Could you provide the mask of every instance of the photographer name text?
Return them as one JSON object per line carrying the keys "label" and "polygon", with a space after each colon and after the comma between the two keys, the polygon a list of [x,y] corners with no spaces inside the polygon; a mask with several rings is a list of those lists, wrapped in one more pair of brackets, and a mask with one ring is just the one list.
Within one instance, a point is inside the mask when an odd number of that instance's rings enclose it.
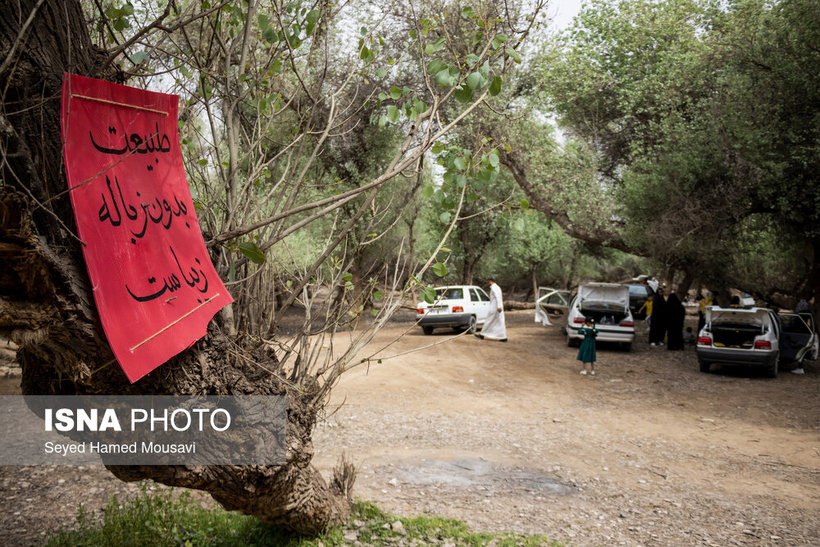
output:
{"label": "photographer name text", "polygon": [[196,443],[158,443],[150,441],[123,443],[84,442],[78,443],[58,443],[49,441],[44,444],[44,453],[66,456],[70,454],[196,454]]}

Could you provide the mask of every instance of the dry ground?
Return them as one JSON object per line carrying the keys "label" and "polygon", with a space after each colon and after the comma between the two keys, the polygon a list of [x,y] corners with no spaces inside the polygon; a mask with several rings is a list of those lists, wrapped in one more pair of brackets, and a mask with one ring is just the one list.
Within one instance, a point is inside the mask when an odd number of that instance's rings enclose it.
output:
{"label": "dry ground", "polygon": [[[639,342],[631,353],[600,347],[598,376],[579,376],[575,353],[556,330],[534,325],[531,312],[508,313],[509,343],[486,342],[467,335],[451,340],[448,332],[425,337],[417,327],[379,355],[386,357],[436,343],[430,347],[352,371],[333,392],[333,408],[345,403],[316,428],[315,463],[328,471],[343,452],[360,468],[354,494],[402,516],[429,514],[462,518],[477,530],[541,533],[573,545],[820,545],[820,411],[820,368],[810,363],[805,375],[782,374],[775,380],[740,369],[725,368],[715,375],[698,373],[694,349],[674,353]],[[78,501],[84,501],[93,512],[110,496],[134,493],[138,486],[118,482],[101,467],[0,467],[0,540],[5,544],[34,544],[44,531],[72,524]],[[382,331],[368,349],[372,354],[410,326],[400,323]],[[14,391],[14,378],[0,388]]]}

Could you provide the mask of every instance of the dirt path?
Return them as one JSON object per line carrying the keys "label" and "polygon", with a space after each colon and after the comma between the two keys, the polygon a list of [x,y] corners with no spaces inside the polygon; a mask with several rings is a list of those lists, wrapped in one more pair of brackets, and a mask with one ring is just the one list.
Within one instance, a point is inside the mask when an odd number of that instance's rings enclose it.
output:
{"label": "dirt path", "polygon": [[[773,381],[740,369],[723,369],[719,375],[698,373],[694,349],[676,353],[638,343],[632,353],[606,348],[599,351],[599,374],[594,377],[580,376],[575,350],[566,347],[559,332],[533,324],[530,312],[509,313],[510,342],[505,344],[464,337],[351,373],[334,392],[334,401],[346,404],[318,428],[315,438],[317,464],[328,469],[344,451],[360,466],[357,494],[401,515],[442,514],[463,519],[478,529],[539,533],[580,545],[678,545],[689,544],[808,545],[820,543],[820,411],[820,371],[811,365],[803,376],[784,373]],[[387,353],[389,355],[450,337],[445,333],[427,338],[416,328]],[[399,329],[389,329],[378,337],[385,341]]]}
{"label": "dirt path", "polygon": [[[450,334],[423,335],[417,327],[383,354],[391,355],[436,342],[444,343],[351,372],[333,392],[333,402],[345,404],[316,428],[315,463],[328,471],[343,452],[360,468],[354,494],[402,516],[429,514],[457,517],[479,530],[539,533],[576,545],[816,545],[820,543],[820,368],[809,364],[806,375],[781,374],[775,381],[737,369],[725,369],[719,374],[698,373],[694,351],[670,352],[638,343],[632,353],[600,348],[598,376],[580,377],[574,349],[567,348],[559,332],[533,324],[531,311],[508,313],[510,343],[484,342],[468,336],[449,341]],[[45,531],[72,524],[80,499],[94,512],[112,494],[123,496],[137,492],[138,486],[117,481],[101,467],[0,467],[0,538],[4,544],[31,544]],[[407,328],[399,324],[383,331],[370,347],[377,348]]]}

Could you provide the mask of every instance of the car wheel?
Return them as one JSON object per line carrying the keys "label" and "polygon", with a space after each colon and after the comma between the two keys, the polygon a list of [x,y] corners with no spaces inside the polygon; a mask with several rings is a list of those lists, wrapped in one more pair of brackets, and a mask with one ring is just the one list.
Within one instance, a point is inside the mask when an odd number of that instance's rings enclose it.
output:
{"label": "car wheel", "polygon": [[710,363],[705,361],[699,360],[699,368],[700,372],[707,373],[711,372],[710,371]]}
{"label": "car wheel", "polygon": [[621,344],[624,351],[629,352],[632,350],[632,343],[629,342]]}
{"label": "car wheel", "polygon": [[768,377],[772,378],[776,378],[778,374],[779,364],[779,352],[775,358],[772,364],[767,368],[766,372]]}
{"label": "car wheel", "polygon": [[476,333],[477,327],[477,321],[476,316],[471,316],[469,322],[466,326],[464,330],[469,333],[472,334]]}
{"label": "car wheel", "polygon": [[433,328],[428,326],[424,326],[423,328],[422,326],[423,333],[426,335],[431,335],[433,331]]}
{"label": "car wheel", "polygon": [[577,341],[568,334],[567,337],[567,342],[566,342],[568,347],[576,347],[577,343]]}

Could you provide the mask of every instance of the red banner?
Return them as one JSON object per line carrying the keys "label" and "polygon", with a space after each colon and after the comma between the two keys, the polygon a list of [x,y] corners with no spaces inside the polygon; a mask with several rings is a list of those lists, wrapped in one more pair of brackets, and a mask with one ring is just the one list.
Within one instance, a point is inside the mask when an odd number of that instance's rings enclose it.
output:
{"label": "red banner", "polygon": [[177,131],[178,96],[145,91],[100,80],[65,74],[63,79],[61,120],[66,173],[78,231],[98,310],[110,347],[131,383],[136,381],[204,336],[211,317],[233,300],[216,273],[205,246],[184,171]]}

